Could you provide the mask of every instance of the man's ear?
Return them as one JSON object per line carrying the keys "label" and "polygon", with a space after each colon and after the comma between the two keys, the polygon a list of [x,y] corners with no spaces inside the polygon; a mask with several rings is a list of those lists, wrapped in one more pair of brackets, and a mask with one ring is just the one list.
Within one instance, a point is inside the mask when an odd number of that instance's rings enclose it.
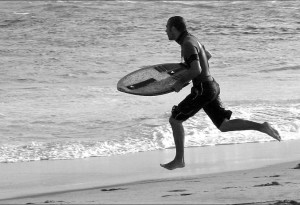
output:
{"label": "man's ear", "polygon": [[180,33],[176,27],[174,26],[171,27],[171,32],[176,35],[180,34]]}
{"label": "man's ear", "polygon": [[172,33],[177,32],[177,30],[173,25],[170,30],[171,30]]}

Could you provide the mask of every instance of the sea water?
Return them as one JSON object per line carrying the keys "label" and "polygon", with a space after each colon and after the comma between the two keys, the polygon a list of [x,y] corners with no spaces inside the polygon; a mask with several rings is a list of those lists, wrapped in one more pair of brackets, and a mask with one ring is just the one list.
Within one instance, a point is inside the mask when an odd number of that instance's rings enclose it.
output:
{"label": "sea water", "polygon": [[[175,15],[181,15],[187,20],[189,31],[200,39],[201,43],[213,54],[210,63],[211,73],[221,87],[221,97],[225,108],[233,111],[233,118],[241,118],[258,122],[269,121],[280,133],[283,140],[300,139],[300,1],[123,1],[0,1],[0,133],[0,163],[86,158],[91,157],[106,157],[131,153],[174,148],[172,133],[168,120],[172,106],[179,103],[190,91],[190,87],[184,88],[181,92],[152,97],[134,96],[116,91],[116,84],[121,77],[145,65],[180,62],[180,47],[176,42],[167,40],[165,29],[168,18]],[[265,134],[253,131],[222,133],[212,123],[202,110],[185,123],[186,147],[275,141]]]}

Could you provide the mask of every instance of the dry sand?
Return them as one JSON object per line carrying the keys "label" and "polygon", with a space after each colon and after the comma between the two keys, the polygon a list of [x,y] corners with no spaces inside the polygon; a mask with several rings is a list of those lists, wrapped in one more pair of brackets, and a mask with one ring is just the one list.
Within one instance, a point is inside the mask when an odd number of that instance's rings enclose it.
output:
{"label": "dry sand", "polygon": [[[88,160],[53,161],[44,163],[40,162],[26,163],[19,165],[19,173],[22,173],[21,168],[27,173],[18,178],[10,178],[11,183],[4,179],[0,180],[1,185],[1,204],[111,204],[194,204],[297,204],[300,200],[300,156],[299,141],[278,142],[269,143],[232,145],[186,149],[186,168],[170,171],[161,168],[159,164],[172,159],[175,150],[159,151],[112,157],[109,162],[102,158],[96,158]],[[17,165],[10,164],[10,175],[8,168],[4,171],[1,166],[1,174],[7,177],[15,174]],[[33,170],[30,175],[28,170]],[[42,178],[41,172],[46,179]],[[19,181],[20,186],[16,186]]]}

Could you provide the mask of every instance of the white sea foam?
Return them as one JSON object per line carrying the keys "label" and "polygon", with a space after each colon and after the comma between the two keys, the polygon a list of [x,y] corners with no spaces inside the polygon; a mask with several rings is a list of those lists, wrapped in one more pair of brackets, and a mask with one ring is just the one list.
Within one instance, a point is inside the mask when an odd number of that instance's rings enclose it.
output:
{"label": "white sea foam", "polygon": [[31,13],[23,12],[14,12],[14,14],[21,15],[27,15]]}
{"label": "white sea foam", "polygon": [[[52,142],[34,142],[16,145],[3,144],[0,148],[0,162],[15,162],[26,161],[47,160],[70,159],[93,157],[108,157],[114,155],[121,155],[131,153],[173,148],[175,147],[173,139],[171,127],[167,124],[158,126],[151,126],[141,123],[141,125],[136,127],[132,127],[120,140],[108,140],[103,141],[93,140],[86,141],[78,140],[67,140]],[[254,143],[274,141],[270,136],[254,131],[241,131],[222,133],[213,125],[208,117],[202,111],[185,123],[185,130],[186,134],[185,143],[185,147],[194,147],[249,143]],[[274,105],[270,106],[264,105],[256,106],[252,105],[234,106],[231,108],[234,113],[233,118],[237,117],[260,122],[269,121],[280,132],[283,141],[290,140],[300,139],[300,104],[290,104],[288,108],[283,105]],[[138,120],[143,122],[143,118]]]}

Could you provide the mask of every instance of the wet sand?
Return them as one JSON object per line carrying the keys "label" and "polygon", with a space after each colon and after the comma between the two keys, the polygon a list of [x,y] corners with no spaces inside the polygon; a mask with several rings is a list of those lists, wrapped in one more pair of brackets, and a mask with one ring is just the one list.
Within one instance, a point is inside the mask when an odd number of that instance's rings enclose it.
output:
{"label": "wet sand", "polygon": [[284,142],[256,143],[208,147],[186,148],[186,168],[171,171],[163,169],[158,165],[173,159],[174,149],[159,151],[132,154],[121,156],[76,160],[36,162],[12,164],[1,164],[1,172],[1,204],[25,204],[29,203],[38,204],[99,204],[124,203],[131,204],[135,203],[142,204],[148,203],[155,204],[241,204],[245,203],[256,204],[275,204],[281,202],[281,204],[292,204],[300,200],[299,192],[300,186],[300,153],[299,149],[300,141],[296,140]]}

